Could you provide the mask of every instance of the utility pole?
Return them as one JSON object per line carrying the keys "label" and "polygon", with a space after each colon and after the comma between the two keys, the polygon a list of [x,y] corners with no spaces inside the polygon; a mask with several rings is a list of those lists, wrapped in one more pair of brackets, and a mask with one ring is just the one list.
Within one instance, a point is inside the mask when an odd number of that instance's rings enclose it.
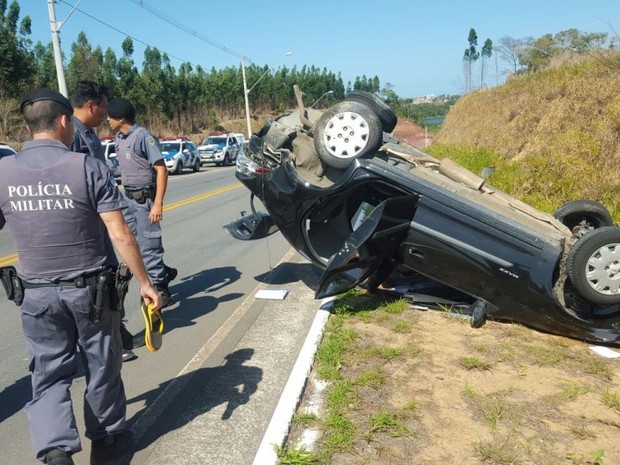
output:
{"label": "utility pole", "polygon": [[284,57],[289,56],[293,54],[293,52],[289,51],[283,54],[267,69],[249,89],[247,88],[247,84],[245,71],[244,58],[243,56],[240,57],[241,63],[243,85],[244,97],[245,101],[246,119],[247,128],[248,136],[248,140],[251,138],[252,134],[251,122],[250,118],[249,107],[249,94],[254,88],[265,76],[275,65],[278,61]]}
{"label": "utility pole", "polygon": [[251,123],[249,109],[249,104],[247,84],[245,70],[244,62],[244,58],[245,57],[241,56],[241,65],[242,75],[243,87],[245,107],[246,119],[247,128],[248,136],[248,142],[252,136],[252,132]]}
{"label": "utility pole", "polygon": [[56,19],[54,3],[54,0],[48,0],[48,7],[53,47],[59,92],[67,98],[68,94],[66,85],[62,60],[62,54],[60,46],[60,40],[59,35],[61,24]]}
{"label": "utility pole", "polygon": [[55,11],[55,0],[47,0],[48,6],[53,47],[59,92],[66,97],[68,97],[67,89],[62,61],[62,55],[60,43],[60,38],[59,34],[62,27],[67,20],[76,9],[82,0],[79,0],[67,16],[64,21],[57,21]]}

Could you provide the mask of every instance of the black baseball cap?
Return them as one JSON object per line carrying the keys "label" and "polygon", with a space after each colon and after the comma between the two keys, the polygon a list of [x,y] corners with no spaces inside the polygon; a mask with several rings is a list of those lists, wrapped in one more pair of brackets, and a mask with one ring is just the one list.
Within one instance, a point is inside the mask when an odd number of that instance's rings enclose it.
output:
{"label": "black baseball cap", "polygon": [[52,89],[46,88],[39,88],[28,93],[24,96],[21,102],[20,106],[20,110],[23,114],[24,107],[32,104],[39,101],[49,100],[54,101],[61,104],[67,108],[72,115],[73,111],[73,108],[69,100],[59,92]]}
{"label": "black baseball cap", "polygon": [[115,119],[120,119],[125,118],[130,121],[133,122],[135,118],[135,107],[127,100],[123,98],[114,98],[109,101],[108,110],[108,116]]}

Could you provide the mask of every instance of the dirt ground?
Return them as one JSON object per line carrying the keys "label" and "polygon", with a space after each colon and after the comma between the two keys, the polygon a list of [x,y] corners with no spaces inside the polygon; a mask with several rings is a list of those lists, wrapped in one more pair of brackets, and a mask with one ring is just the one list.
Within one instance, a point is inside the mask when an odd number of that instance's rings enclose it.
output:
{"label": "dirt ground", "polygon": [[424,128],[418,126],[408,121],[399,121],[392,135],[408,143],[421,150],[422,150],[433,142],[434,138],[434,134],[429,134],[425,132]]}
{"label": "dirt ground", "polygon": [[[619,359],[607,359],[593,353],[586,343],[543,333],[517,324],[489,321],[480,329],[471,328],[468,317],[437,310],[421,311],[411,308],[395,316],[377,309],[364,316],[351,316],[344,325],[356,334],[355,342],[347,352],[353,354],[342,364],[341,375],[356,387],[356,401],[352,402],[346,417],[355,424],[354,445],[335,454],[329,463],[333,465],[371,464],[376,465],[443,464],[464,465],[487,464],[584,465],[620,464],[620,377],[618,373]],[[294,426],[288,445],[304,444],[310,428],[318,430],[328,416],[324,392],[316,399],[316,378],[313,374],[298,412],[317,411],[318,419],[312,427]],[[389,412],[403,421],[406,429],[376,428],[370,418],[380,412]],[[383,382],[368,386],[360,383],[364,373],[378,373]],[[403,354],[392,358],[365,356],[358,354],[385,353],[385,348],[400,349]],[[325,438],[318,436],[306,447],[316,450]]]}

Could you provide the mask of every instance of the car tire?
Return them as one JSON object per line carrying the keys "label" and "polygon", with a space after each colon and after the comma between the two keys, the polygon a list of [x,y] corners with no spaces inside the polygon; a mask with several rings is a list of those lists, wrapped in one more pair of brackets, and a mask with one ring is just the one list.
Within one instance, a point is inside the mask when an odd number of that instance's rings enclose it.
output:
{"label": "car tire", "polygon": [[174,171],[174,175],[175,174],[179,175],[182,174],[183,169],[183,165],[181,161],[179,161],[176,166]]}
{"label": "car tire", "polygon": [[364,104],[352,101],[344,101],[328,108],[315,124],[314,131],[314,146],[319,157],[326,165],[339,169],[345,169],[356,159],[375,152],[381,146],[383,138],[383,130],[378,117],[374,111]]}
{"label": "car tire", "polygon": [[224,155],[223,166],[227,166],[230,165],[230,159],[229,154]]}
{"label": "car tire", "polygon": [[193,172],[199,172],[201,167],[201,165],[200,160],[196,159],[195,164],[194,162]]}
{"label": "car tire", "polygon": [[591,230],[613,225],[613,219],[606,207],[598,202],[591,200],[574,200],[566,203],[557,209],[553,216],[570,229],[577,236],[582,236]]}
{"label": "car tire", "polygon": [[591,231],[578,239],[570,251],[567,258],[567,268],[568,276],[578,293],[584,298],[593,303],[607,305],[620,303],[620,228],[605,226]]}
{"label": "car tire", "polygon": [[390,133],[393,131],[397,123],[397,117],[393,110],[382,100],[373,93],[365,91],[353,91],[345,96],[345,101],[355,101],[366,105],[376,113],[382,125],[383,131]]}

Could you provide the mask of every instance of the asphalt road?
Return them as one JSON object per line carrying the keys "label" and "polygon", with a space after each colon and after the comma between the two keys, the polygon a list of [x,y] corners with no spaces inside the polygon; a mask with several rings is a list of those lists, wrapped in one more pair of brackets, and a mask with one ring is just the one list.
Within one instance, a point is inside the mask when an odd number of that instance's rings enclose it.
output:
{"label": "asphalt road", "polygon": [[[170,177],[163,223],[166,263],[179,269],[179,276],[170,286],[177,303],[164,311],[165,331],[163,349],[156,353],[150,353],[144,348],[137,349],[138,360],[123,364],[123,374],[128,400],[128,418],[132,424],[138,421],[146,408],[170,381],[177,377],[258,285],[271,280],[274,268],[291,248],[279,233],[257,242],[237,241],[230,236],[221,226],[239,217],[241,211],[249,211],[249,192],[234,178],[234,167],[204,167],[200,172]],[[21,328],[18,308],[0,294],[0,314],[2,318],[0,331],[0,463],[6,465],[23,465],[36,462],[31,446],[24,407],[31,394],[27,363],[27,354]],[[144,326],[139,313],[136,286],[132,283],[126,302],[128,327],[136,334]],[[0,267],[16,262],[12,240],[8,231],[0,231]],[[81,418],[84,378],[80,374],[73,383],[72,394],[80,432],[84,431]],[[77,465],[88,463],[88,440],[83,440],[84,453],[74,456]]]}

